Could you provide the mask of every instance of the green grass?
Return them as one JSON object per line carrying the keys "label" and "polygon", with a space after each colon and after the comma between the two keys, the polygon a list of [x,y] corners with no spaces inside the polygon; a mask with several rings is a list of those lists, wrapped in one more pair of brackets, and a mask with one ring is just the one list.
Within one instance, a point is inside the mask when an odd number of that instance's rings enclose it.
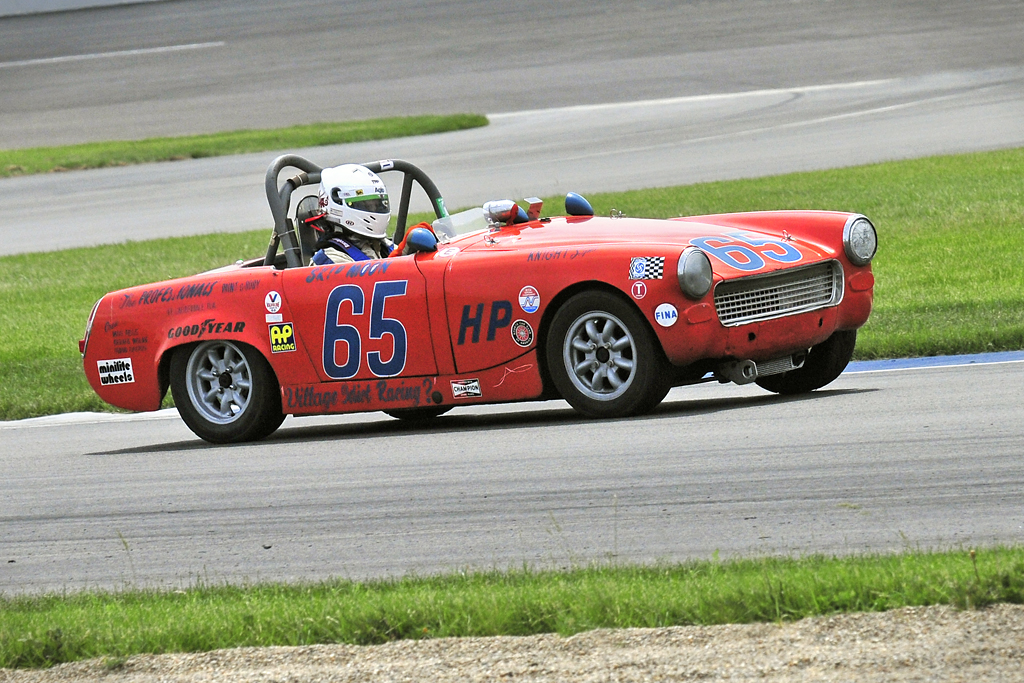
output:
{"label": "green grass", "polygon": [[95,168],[238,154],[283,149],[291,149],[439,133],[488,125],[486,116],[471,114],[398,117],[331,123],[320,123],[265,130],[243,130],[203,135],[143,139],[136,141],[115,141],[63,146],[0,150],[0,177],[77,169]]}
{"label": "green grass", "polygon": [[95,657],[121,661],[132,654],[214,650],[219,648],[326,643],[374,644],[399,639],[463,636],[522,635],[555,632],[566,635],[593,629],[782,621],[849,611],[882,611],[906,606],[947,605],[972,609],[1000,602],[1024,602],[1024,548],[997,548],[979,552],[975,561],[966,551],[846,557],[768,558],[719,562],[714,560],[662,566],[594,567],[563,572],[519,570],[360,582],[335,581],[313,584],[198,587],[176,591],[124,591],[0,599],[0,667],[38,667]]}
{"label": "green grass", "polygon": [[[855,358],[862,359],[1024,349],[1024,177],[1024,149],[1002,151],[895,162],[821,172],[591,196],[597,213],[606,213],[613,207],[635,216],[663,217],[761,209],[809,208],[854,211],[868,215],[878,227],[880,246],[874,265],[876,280],[874,312],[859,336]],[[263,253],[270,229],[248,233],[180,238],[0,258],[0,420],[78,410],[107,410],[85,382],[76,345],[92,305],[103,293],[122,287],[186,275]],[[561,212],[561,198],[548,198],[545,214]]]}

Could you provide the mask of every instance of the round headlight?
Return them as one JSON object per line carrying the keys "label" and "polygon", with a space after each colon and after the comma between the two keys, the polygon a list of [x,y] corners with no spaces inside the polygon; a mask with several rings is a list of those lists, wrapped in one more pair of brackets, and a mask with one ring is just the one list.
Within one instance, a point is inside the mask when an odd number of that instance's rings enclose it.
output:
{"label": "round headlight", "polygon": [[877,237],[875,229],[869,220],[863,216],[853,216],[844,226],[843,240],[845,252],[850,261],[855,265],[864,266],[871,262],[877,250]]}
{"label": "round headlight", "polygon": [[697,247],[686,247],[679,258],[677,270],[677,275],[680,288],[685,295],[693,299],[701,299],[707,294],[711,287],[713,279],[713,274],[711,264],[706,254]]}

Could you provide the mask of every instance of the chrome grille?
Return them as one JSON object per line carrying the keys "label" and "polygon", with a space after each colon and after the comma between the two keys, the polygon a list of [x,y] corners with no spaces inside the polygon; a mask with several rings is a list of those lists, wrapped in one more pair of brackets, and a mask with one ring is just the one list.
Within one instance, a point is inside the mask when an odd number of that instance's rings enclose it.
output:
{"label": "chrome grille", "polygon": [[722,282],[716,287],[714,295],[715,307],[722,325],[733,326],[807,312],[837,304],[841,301],[843,294],[843,267],[835,260],[810,266],[787,270],[770,274]]}

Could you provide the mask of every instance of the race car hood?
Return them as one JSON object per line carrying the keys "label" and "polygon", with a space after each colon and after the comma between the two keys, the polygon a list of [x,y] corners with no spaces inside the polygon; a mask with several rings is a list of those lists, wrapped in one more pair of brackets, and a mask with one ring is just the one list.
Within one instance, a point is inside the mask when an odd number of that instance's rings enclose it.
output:
{"label": "race car hood", "polygon": [[583,249],[626,244],[642,245],[646,248],[684,248],[691,245],[700,248],[711,257],[715,272],[724,277],[745,276],[797,265],[803,265],[837,257],[835,233],[841,233],[849,214],[836,212],[789,211],[714,215],[691,218],[662,220],[656,219],[593,217],[562,217],[510,226],[463,242],[460,246],[467,251],[504,249],[548,253],[553,249]]}

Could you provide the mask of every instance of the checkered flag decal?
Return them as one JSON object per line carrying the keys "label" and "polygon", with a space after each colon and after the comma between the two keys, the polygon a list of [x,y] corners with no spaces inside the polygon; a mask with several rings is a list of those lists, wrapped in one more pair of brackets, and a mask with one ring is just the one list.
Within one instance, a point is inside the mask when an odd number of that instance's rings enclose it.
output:
{"label": "checkered flag decal", "polygon": [[644,280],[663,279],[665,257],[635,257],[631,259],[629,275],[629,280]]}

